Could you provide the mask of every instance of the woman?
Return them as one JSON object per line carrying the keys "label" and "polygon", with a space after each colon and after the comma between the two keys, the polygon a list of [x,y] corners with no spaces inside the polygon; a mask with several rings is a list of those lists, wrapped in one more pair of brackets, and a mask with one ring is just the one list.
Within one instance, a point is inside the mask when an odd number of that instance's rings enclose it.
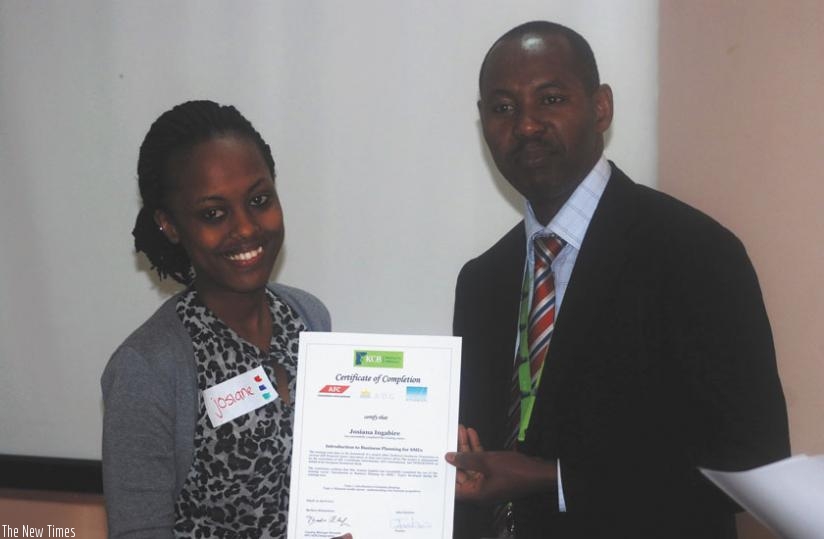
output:
{"label": "woman", "polygon": [[[140,149],[137,174],[143,204],[133,232],[136,249],[145,253],[162,279],[168,275],[188,287],[166,302],[114,352],[102,377],[104,402],[103,471],[110,537],[283,537],[286,531],[294,395],[299,331],[329,331],[329,314],[319,299],[298,289],[267,283],[284,236],[283,216],[275,188],[274,163],[269,146],[237,109],[207,101],[190,101],[165,112],[152,125]],[[208,413],[203,392],[261,366],[279,397],[227,423]]]}

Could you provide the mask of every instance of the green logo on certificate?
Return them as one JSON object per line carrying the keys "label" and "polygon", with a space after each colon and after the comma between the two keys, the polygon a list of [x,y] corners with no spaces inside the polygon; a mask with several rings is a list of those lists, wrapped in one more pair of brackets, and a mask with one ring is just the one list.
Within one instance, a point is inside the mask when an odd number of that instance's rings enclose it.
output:
{"label": "green logo on certificate", "polygon": [[356,350],[354,353],[354,366],[359,367],[392,368],[403,368],[403,352],[395,351],[366,351]]}

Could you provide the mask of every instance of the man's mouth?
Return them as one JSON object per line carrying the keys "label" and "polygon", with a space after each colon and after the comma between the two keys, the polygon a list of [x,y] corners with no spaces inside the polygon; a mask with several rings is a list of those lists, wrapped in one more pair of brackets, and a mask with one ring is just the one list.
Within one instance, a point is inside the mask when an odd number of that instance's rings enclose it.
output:
{"label": "man's mouth", "polygon": [[517,162],[527,166],[535,165],[539,165],[550,159],[555,152],[553,146],[543,143],[534,141],[523,144],[512,153]]}

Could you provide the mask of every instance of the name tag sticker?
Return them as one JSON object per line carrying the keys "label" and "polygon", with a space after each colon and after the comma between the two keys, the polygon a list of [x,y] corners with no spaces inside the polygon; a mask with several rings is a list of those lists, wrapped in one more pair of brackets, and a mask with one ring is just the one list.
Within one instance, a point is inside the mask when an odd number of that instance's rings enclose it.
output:
{"label": "name tag sticker", "polygon": [[258,367],[204,390],[202,393],[208,415],[213,427],[217,427],[240,416],[248,413],[276,400],[278,395],[262,367]]}

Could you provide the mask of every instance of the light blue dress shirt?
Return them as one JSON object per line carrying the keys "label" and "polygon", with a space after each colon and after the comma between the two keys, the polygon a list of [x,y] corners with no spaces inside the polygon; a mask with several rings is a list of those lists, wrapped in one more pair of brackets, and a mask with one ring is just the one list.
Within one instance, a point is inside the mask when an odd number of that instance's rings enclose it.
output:
{"label": "light blue dress shirt", "polygon": [[[534,241],[536,237],[554,234],[564,240],[566,244],[553,262],[552,266],[555,282],[556,306],[556,320],[560,312],[565,292],[590,222],[611,174],[611,167],[603,154],[594,167],[578,186],[569,198],[546,226],[542,225],[537,219],[530,204],[526,202],[525,228],[526,232],[526,261],[524,271],[532,274],[534,267]],[[565,513],[566,509],[562,483],[560,460],[557,460],[557,477],[559,510]],[[531,304],[533,291],[531,289],[528,300]],[[518,342],[514,350],[518,351]]]}

